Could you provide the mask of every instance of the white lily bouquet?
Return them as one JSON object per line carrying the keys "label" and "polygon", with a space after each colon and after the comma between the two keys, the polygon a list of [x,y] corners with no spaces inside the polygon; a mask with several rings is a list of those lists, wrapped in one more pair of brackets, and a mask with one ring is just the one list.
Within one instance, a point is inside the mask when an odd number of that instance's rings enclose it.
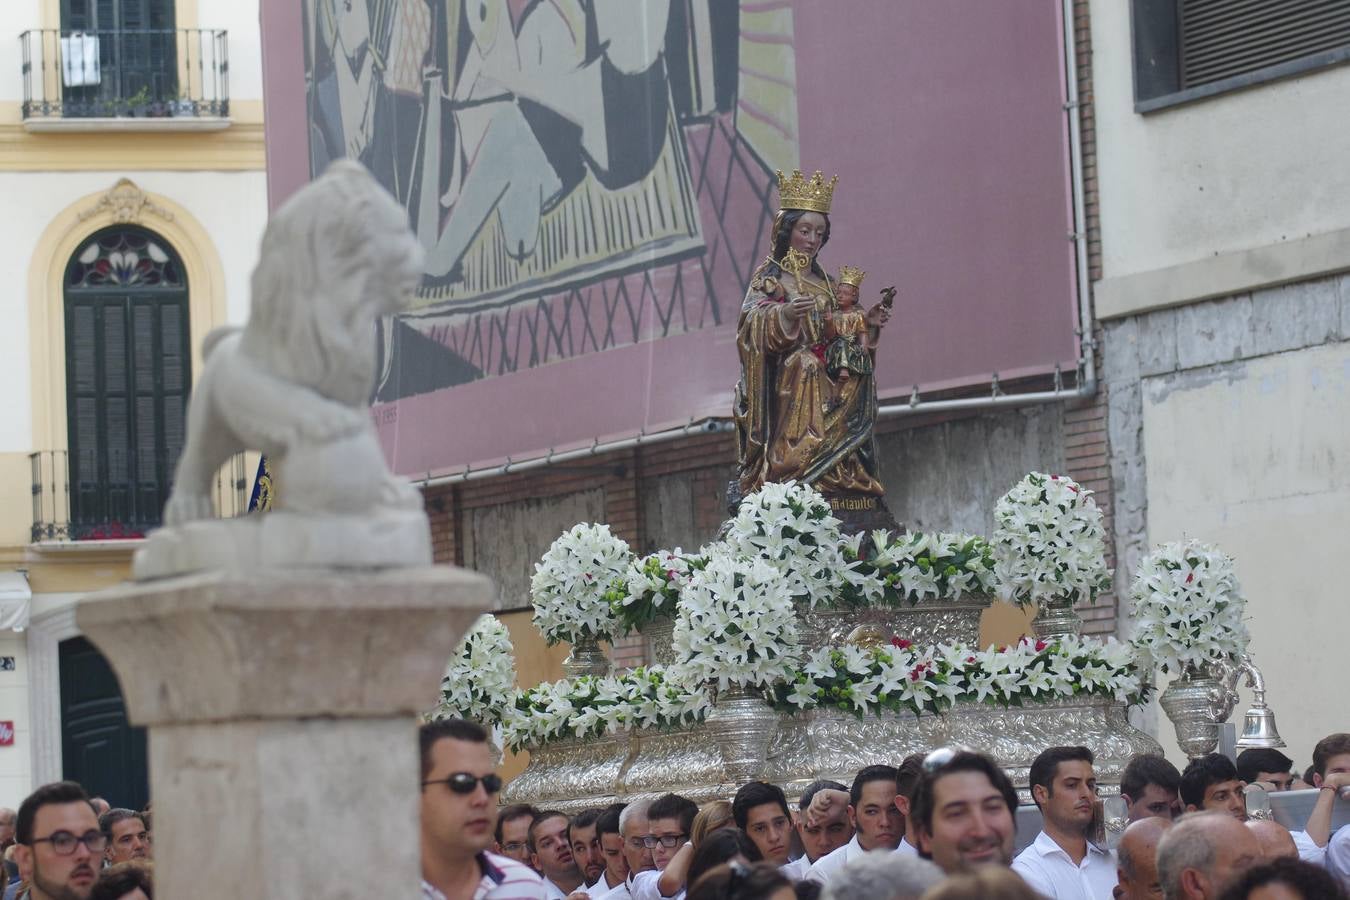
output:
{"label": "white lily bouquet", "polygon": [[1212,544],[1191,540],[1160,545],[1142,560],[1130,591],[1134,606],[1135,634],[1132,642],[1164,672],[1177,676],[1188,670],[1234,660],[1245,651],[1250,637],[1243,622],[1245,605],[1232,559]]}
{"label": "white lily bouquet", "polygon": [[683,589],[673,631],[673,646],[678,662],[671,674],[686,686],[713,682],[721,691],[736,687],[766,687],[784,678],[787,670],[799,660],[798,632],[790,583],[774,565],[759,557],[747,558],[724,546],[713,545],[706,566],[694,572]]}
{"label": "white lily bouquet", "polygon": [[995,510],[996,529],[992,541],[998,590],[1003,598],[1022,607],[1059,600],[1074,603],[1089,601],[1110,588],[1111,574],[1105,563],[1105,539],[1101,513],[1090,492],[1068,477],[1032,472],[1000,499]]}
{"label": "white lily bouquet", "polygon": [[455,717],[467,719],[488,726],[500,724],[513,704],[515,687],[514,649],[507,629],[495,616],[488,614],[480,617],[453,654],[443,678],[441,701],[431,715],[437,719]]}
{"label": "white lily bouquet", "polygon": [[688,581],[692,573],[706,563],[703,550],[696,556],[687,555],[677,546],[673,551],[659,551],[631,563],[626,578],[626,593],[614,607],[615,613],[626,632],[636,631],[660,617],[673,618],[682,588]]}
{"label": "white lily bouquet", "polygon": [[722,543],[730,554],[746,559],[758,559],[777,571],[789,598],[813,607],[820,603],[831,604],[845,583],[845,571],[849,566],[842,553],[839,520],[833,516],[828,501],[810,485],[790,481],[781,483],[767,483],[743,499]]}
{"label": "white lily bouquet", "polygon": [[536,565],[531,582],[531,598],[535,611],[533,621],[550,645],[561,642],[576,643],[585,637],[608,641],[618,629],[612,606],[627,594],[626,580],[632,556],[627,543],[611,533],[608,525],[580,523],[559,537]]}
{"label": "white lily bouquet", "polygon": [[849,564],[843,594],[847,605],[862,606],[914,604],[930,598],[958,601],[969,595],[989,595],[995,591],[993,549],[983,537],[970,534],[941,532],[933,533],[913,532],[894,535],[878,529],[866,543],[861,532],[841,540],[845,561]]}

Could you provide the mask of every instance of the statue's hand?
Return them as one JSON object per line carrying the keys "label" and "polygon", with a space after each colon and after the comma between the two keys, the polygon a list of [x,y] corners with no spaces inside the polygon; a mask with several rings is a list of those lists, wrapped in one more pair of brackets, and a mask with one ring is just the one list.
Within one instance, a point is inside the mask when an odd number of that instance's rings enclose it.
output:
{"label": "statue's hand", "polygon": [[815,309],[816,305],[814,297],[804,296],[795,297],[788,301],[787,312],[789,319],[796,321],[802,319]]}
{"label": "statue's hand", "polygon": [[884,326],[890,319],[892,312],[891,308],[887,305],[879,303],[868,309],[865,315],[866,324],[871,327],[879,328]]}

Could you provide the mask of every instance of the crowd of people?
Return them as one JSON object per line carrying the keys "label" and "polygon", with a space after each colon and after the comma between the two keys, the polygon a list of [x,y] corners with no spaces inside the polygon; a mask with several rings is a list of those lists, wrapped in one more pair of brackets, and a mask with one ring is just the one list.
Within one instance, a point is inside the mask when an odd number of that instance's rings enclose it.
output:
{"label": "crowd of people", "polygon": [[[859,770],[850,784],[819,780],[803,789],[793,805],[777,785],[756,781],[741,786],[731,798],[700,805],[676,793],[568,813],[522,805],[498,807],[502,781],[495,768],[488,734],[477,724],[453,718],[421,726],[421,897],[425,900],[888,900],[1075,899],[1092,900],[1346,900],[1350,882],[1350,825],[1333,831],[1336,804],[1350,802],[1350,733],[1331,734],[1316,745],[1310,770],[1296,776],[1291,759],[1273,750],[1249,750],[1234,761],[1220,753],[1197,758],[1181,771],[1159,755],[1132,758],[1119,781],[1126,825],[1114,850],[1107,847],[1092,752],[1084,747],[1048,747],[1031,765],[1028,785],[1043,826],[1021,853],[1014,853],[1019,795],[1007,774],[989,756],[963,748],[946,748]],[[0,841],[11,876],[4,900],[149,900],[152,896],[151,813],[111,808],[69,781],[36,789],[15,811],[0,809]],[[1306,785],[1319,790],[1304,827],[1292,831],[1271,818],[1248,815],[1253,788],[1275,792]]]}

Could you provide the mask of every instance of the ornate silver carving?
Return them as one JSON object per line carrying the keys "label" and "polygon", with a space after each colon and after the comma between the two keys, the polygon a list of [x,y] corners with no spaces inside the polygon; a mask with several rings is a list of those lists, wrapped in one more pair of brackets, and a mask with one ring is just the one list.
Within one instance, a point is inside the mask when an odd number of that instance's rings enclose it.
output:
{"label": "ornate silver carving", "polygon": [[1083,622],[1075,610],[1071,599],[1059,597],[1040,603],[1031,624],[1036,635],[1041,638],[1047,640],[1067,635],[1080,635]]}
{"label": "ornate silver carving", "polygon": [[638,629],[647,641],[647,659],[649,663],[667,666],[674,664],[676,660],[673,645],[673,619],[663,616],[657,618]]}
{"label": "ornate silver carving", "polygon": [[734,687],[719,693],[706,721],[706,730],[716,741],[721,753],[723,768],[732,783],[739,785],[758,778],[767,758],[768,749],[778,727],[779,716],[757,691],[741,687]]}
{"label": "ornate silver carving", "polygon": [[553,741],[539,747],[530,747],[530,765],[504,788],[502,798],[507,804],[524,802],[561,806],[584,799],[589,803],[604,804],[613,801],[621,774],[629,761],[631,734],[620,734],[583,740],[573,739]]}
{"label": "ornate silver carving", "polygon": [[579,639],[572,646],[571,651],[562,665],[565,674],[569,679],[584,675],[604,676],[610,673],[610,661],[599,646],[598,641],[593,637],[587,636]]}
{"label": "ornate silver carving", "polygon": [[720,750],[702,725],[664,731],[646,730],[635,732],[636,746],[632,759],[616,785],[618,792],[627,797],[653,796],[670,791],[697,799],[700,792],[712,791],[714,797],[719,795],[717,790],[725,781]]}
{"label": "ornate silver carving", "polygon": [[1169,685],[1159,698],[1159,703],[1174,726],[1179,746],[1191,759],[1213,752],[1218,745],[1220,724],[1227,720],[1237,699],[1237,694],[1224,684],[1224,673],[1217,673],[1208,668],[1187,670]]}
{"label": "ornate silver carving", "polygon": [[896,636],[925,644],[954,643],[979,644],[980,618],[993,600],[988,596],[969,596],[959,601],[926,599],[912,606],[868,608],[864,610],[819,608],[814,610],[798,607],[798,619],[801,641],[804,647],[813,650],[826,645],[843,643],[854,628],[860,625],[877,626],[889,637]]}

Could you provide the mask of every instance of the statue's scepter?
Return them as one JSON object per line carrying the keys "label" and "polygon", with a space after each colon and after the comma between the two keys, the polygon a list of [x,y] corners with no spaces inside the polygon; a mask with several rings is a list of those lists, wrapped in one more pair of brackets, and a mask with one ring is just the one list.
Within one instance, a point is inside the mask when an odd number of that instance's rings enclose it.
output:
{"label": "statue's scepter", "polygon": [[[810,269],[811,256],[795,248],[789,248],[780,262],[781,269],[794,275],[797,296],[803,296],[805,292],[802,277],[804,272]],[[824,339],[822,314],[824,310],[824,299],[817,296],[815,309],[802,320],[807,339],[812,344],[821,343]]]}

